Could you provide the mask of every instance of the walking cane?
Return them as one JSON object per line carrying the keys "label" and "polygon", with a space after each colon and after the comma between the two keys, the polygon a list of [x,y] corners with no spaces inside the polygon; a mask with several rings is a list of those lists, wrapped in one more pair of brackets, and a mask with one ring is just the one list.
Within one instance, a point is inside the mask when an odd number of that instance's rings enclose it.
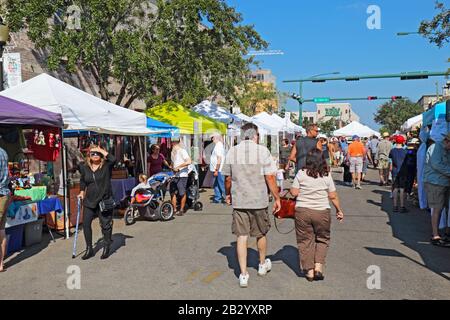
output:
{"label": "walking cane", "polygon": [[81,207],[81,200],[79,197],[77,200],[77,217],[75,230],[75,234],[73,248],[72,258],[73,260],[76,256],[76,249],[78,234],[79,221],[80,217]]}

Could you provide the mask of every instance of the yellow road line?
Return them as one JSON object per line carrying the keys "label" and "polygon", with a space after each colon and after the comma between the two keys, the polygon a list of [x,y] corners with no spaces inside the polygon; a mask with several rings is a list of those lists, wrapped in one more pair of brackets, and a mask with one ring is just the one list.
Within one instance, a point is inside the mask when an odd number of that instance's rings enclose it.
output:
{"label": "yellow road line", "polygon": [[187,277],[186,281],[188,282],[191,282],[199,275],[200,271],[201,270],[197,270],[193,272]]}
{"label": "yellow road line", "polygon": [[221,271],[214,271],[206,277],[202,279],[202,283],[203,282],[207,284],[211,283],[213,281],[221,275],[224,273]]}

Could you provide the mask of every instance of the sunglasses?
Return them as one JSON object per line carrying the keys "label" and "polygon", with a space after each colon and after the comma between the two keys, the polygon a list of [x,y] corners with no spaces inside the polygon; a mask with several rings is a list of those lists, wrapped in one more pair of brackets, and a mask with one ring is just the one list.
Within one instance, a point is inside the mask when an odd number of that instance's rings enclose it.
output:
{"label": "sunglasses", "polygon": [[92,157],[96,156],[101,157],[101,154],[98,152],[91,152],[90,155],[90,157]]}

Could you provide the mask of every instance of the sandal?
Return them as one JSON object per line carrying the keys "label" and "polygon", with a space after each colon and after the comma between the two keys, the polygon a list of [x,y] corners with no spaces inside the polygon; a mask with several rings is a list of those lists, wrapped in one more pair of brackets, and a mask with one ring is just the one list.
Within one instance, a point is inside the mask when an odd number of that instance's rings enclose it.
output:
{"label": "sandal", "polygon": [[444,240],[440,238],[436,239],[431,238],[433,239],[431,239],[431,244],[436,246],[445,247],[450,247],[450,243],[445,242]]}

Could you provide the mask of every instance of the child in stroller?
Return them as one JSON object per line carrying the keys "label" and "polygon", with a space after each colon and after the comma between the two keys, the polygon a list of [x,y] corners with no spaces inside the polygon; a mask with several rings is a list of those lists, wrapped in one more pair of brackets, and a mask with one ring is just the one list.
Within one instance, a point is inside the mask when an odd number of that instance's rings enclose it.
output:
{"label": "child in stroller", "polygon": [[126,210],[124,218],[126,225],[132,225],[139,216],[152,221],[158,220],[167,221],[173,219],[174,209],[172,203],[169,201],[165,201],[165,197],[170,183],[174,176],[172,172],[163,172],[154,175],[144,182],[146,179],[146,175],[140,175],[140,184],[133,189],[131,196],[131,204]]}

